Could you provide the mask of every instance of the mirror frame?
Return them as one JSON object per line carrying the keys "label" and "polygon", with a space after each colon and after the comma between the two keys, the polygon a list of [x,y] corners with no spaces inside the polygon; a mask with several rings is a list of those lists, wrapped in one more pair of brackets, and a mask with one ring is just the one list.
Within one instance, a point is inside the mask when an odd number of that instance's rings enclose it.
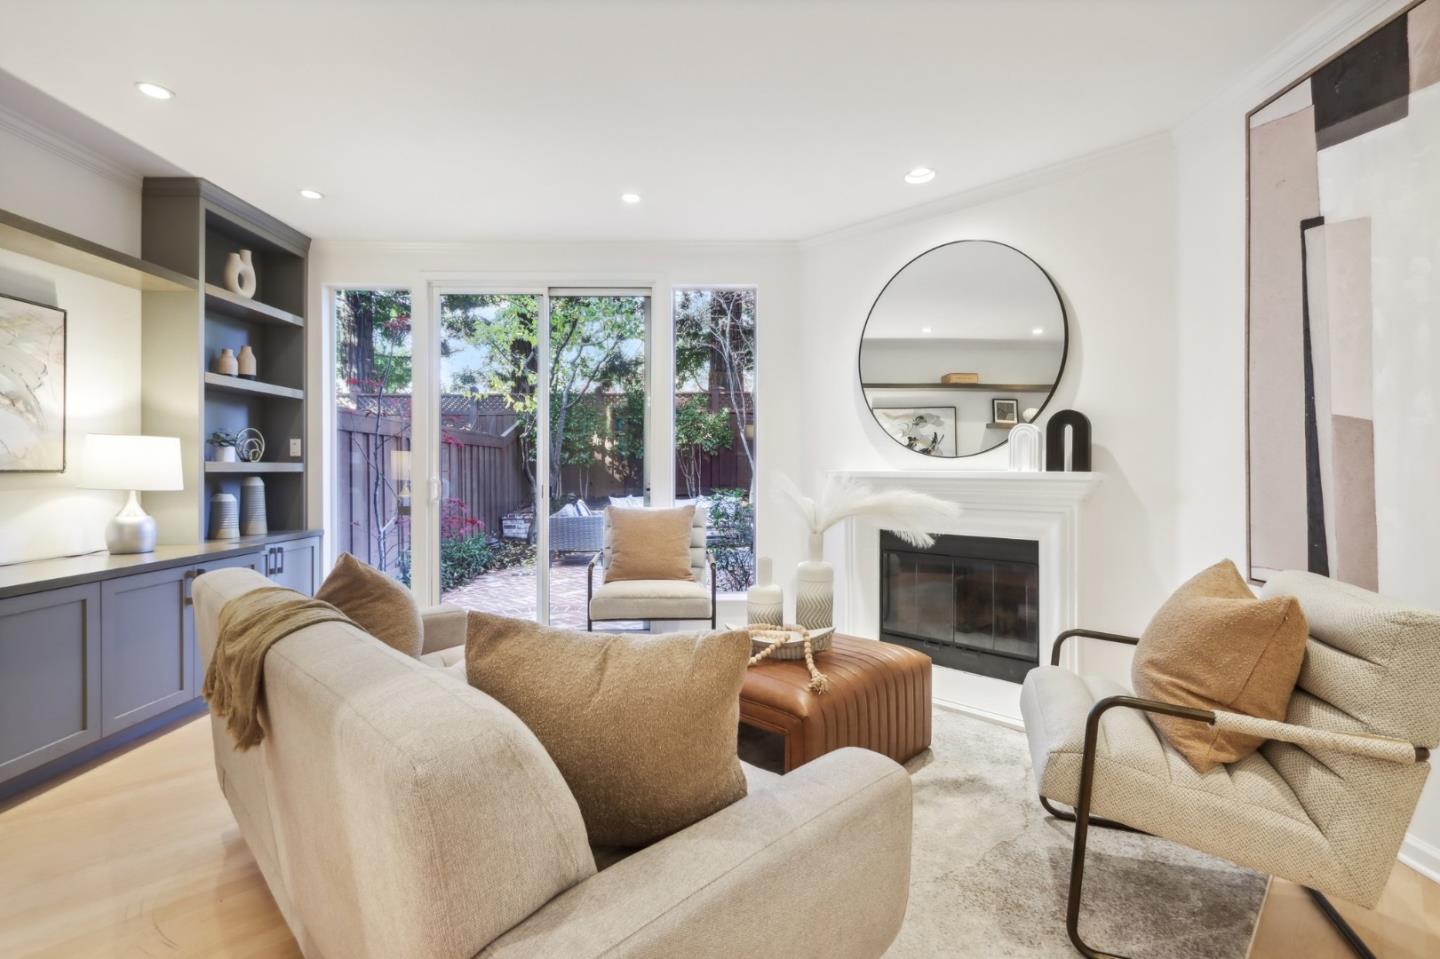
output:
{"label": "mirror frame", "polygon": [[[887,434],[865,392],[861,362],[866,330],[876,308],[891,284],[910,266],[923,257],[947,247],[970,243],[986,243],[1004,247],[1025,258],[1036,268],[1049,284],[1059,306],[1064,332],[1060,362],[1051,388],[1038,408],[1034,422],[1038,421],[1054,397],[1064,376],[1068,359],[1070,335],[1070,321],[1064,298],[1054,279],[1045,268],[1023,251],[1010,244],[995,240],[969,238],[944,242],[923,251],[905,262],[887,281],[872,303],[862,327],[857,350],[856,373],[862,399],[876,426],[897,447],[906,448]],[[933,456],[908,450],[933,461],[959,460],[991,452],[1008,444],[1010,436],[1008,432],[996,444],[970,453],[958,453],[953,457]]]}

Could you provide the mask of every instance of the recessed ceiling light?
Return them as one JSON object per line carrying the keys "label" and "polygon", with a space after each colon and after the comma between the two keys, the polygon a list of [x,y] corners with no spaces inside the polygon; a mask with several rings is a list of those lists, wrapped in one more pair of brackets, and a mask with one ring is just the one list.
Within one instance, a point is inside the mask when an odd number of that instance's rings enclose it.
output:
{"label": "recessed ceiling light", "polygon": [[1031,330],[1032,335],[1039,336],[1044,335],[1044,328],[1036,327]]}
{"label": "recessed ceiling light", "polygon": [[168,100],[174,97],[173,91],[161,85],[152,82],[144,81],[140,81],[136,83],[136,87],[140,92],[148,97],[158,100]]}
{"label": "recessed ceiling light", "polygon": [[924,334],[928,334],[932,332],[932,327],[926,326],[921,328],[921,332]]}
{"label": "recessed ceiling light", "polygon": [[629,192],[622,193],[620,198],[623,203],[630,205],[638,204],[641,200],[639,193]]}
{"label": "recessed ceiling light", "polygon": [[904,178],[907,183],[916,185],[927,183],[934,179],[936,174],[934,170],[926,167],[916,167],[907,173]]}
{"label": "recessed ceiling light", "polygon": [[318,191],[306,188],[299,191],[299,195],[304,198],[310,200],[319,200],[324,198],[324,195]]}

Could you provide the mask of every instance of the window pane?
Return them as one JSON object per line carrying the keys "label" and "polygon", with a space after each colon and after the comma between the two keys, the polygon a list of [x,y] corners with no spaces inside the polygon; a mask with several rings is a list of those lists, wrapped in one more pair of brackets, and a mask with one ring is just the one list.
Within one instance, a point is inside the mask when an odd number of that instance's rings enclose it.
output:
{"label": "window pane", "polygon": [[537,619],[535,496],[535,425],[540,299],[537,295],[443,294],[440,299],[440,474],[441,478],[440,571],[442,601],[467,608],[524,619]]}
{"label": "window pane", "polygon": [[408,291],[341,290],[336,293],[335,328],[337,547],[404,582],[410,584],[411,426],[412,351],[410,295]]}
{"label": "window pane", "polygon": [[754,581],[754,536],[756,297],[753,289],[739,290],[683,290],[676,293],[674,306],[675,340],[675,469],[677,501],[696,501],[709,508],[707,543],[716,563],[719,590],[732,592],[746,590]]}
{"label": "window pane", "polygon": [[[550,624],[584,629],[586,622],[586,577],[592,574],[588,563],[603,546],[604,510],[612,501],[626,506],[645,503],[644,475],[646,338],[649,310],[648,297],[636,295],[556,294],[550,300],[550,475],[549,480]],[[604,621],[598,628],[609,631],[643,626],[637,621]]]}

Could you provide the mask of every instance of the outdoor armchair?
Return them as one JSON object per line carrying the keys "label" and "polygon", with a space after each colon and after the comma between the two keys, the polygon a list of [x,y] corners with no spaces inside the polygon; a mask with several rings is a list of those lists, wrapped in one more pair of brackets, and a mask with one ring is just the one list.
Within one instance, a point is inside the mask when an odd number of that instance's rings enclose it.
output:
{"label": "outdoor armchair", "polygon": [[[707,510],[696,507],[690,537],[691,580],[627,580],[604,582],[603,571],[610,565],[615,533],[608,510],[603,515],[603,549],[594,556],[587,567],[587,629],[592,629],[596,621],[636,620],[653,621],[708,620],[712,629],[716,623],[716,604],[717,584],[714,561],[706,549]],[[597,566],[602,583],[596,585]]]}

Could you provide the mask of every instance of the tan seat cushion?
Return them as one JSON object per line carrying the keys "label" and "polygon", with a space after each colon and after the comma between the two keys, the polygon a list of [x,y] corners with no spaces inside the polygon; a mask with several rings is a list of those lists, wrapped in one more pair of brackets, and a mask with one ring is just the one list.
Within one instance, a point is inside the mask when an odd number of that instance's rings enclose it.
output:
{"label": "tan seat cushion", "polygon": [[609,520],[613,533],[612,551],[609,563],[605,568],[605,582],[632,580],[693,580],[690,551],[691,532],[695,509],[693,505],[671,508],[608,508]]}
{"label": "tan seat cushion", "polygon": [[527,622],[472,611],[469,615],[466,662],[468,682],[510,708],[535,733],[560,770],[579,805],[592,846],[644,846],[716,812],[746,795],[746,781],[737,753],[739,694],[749,656],[749,635],[740,632],[622,636],[543,627]]}
{"label": "tan seat cushion", "polygon": [[[1301,669],[1309,631],[1298,601],[1288,595],[1257,600],[1231,561],[1227,560],[1206,569],[1185,583],[1167,600],[1143,632],[1132,665],[1132,684],[1140,697],[1206,709],[1222,709],[1283,721]],[[1218,764],[1235,762],[1255,752],[1264,740],[1215,729],[1201,722],[1151,714],[1150,719],[1169,742],[1198,772],[1207,772]]]}
{"label": "tan seat cushion", "polygon": [[608,582],[595,588],[591,599],[590,614],[592,619],[606,620],[621,619],[708,619],[711,614],[711,590],[691,580],[625,580],[616,582]]}
{"label": "tan seat cushion", "polygon": [[387,645],[409,656],[419,657],[422,649],[424,632],[420,609],[409,589],[384,573],[362,562],[349,553],[342,553],[334,568],[315,594],[315,598],[332,604],[368,633]]}

